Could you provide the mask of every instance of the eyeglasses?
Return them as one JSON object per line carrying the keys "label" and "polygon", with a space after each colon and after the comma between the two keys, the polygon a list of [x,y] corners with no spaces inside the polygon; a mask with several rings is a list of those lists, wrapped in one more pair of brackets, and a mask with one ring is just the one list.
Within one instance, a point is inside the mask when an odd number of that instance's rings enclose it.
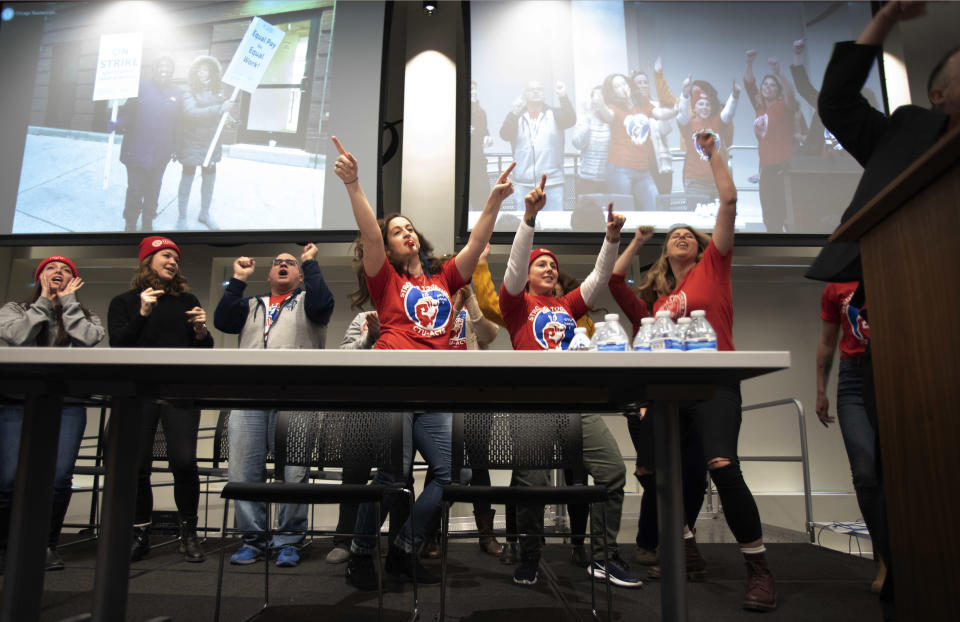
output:
{"label": "eyeglasses", "polygon": [[296,260],[290,259],[273,259],[272,265],[277,267],[284,266],[294,267],[297,266]]}

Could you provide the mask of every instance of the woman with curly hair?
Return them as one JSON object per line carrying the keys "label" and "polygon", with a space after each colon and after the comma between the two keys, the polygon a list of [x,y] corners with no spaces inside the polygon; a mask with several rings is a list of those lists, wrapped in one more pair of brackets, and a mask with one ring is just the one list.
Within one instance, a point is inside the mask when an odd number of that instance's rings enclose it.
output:
{"label": "woman with curly hair", "polygon": [[[610,289],[618,303],[635,325],[652,308],[654,312],[667,309],[674,319],[687,316],[694,310],[703,310],[716,333],[718,351],[734,351],[732,335],[733,312],[730,273],[734,238],[737,192],[723,158],[719,154],[713,132],[700,132],[696,139],[700,150],[709,161],[720,199],[720,205],[712,234],[709,238],[685,225],[673,227],[667,234],[660,257],[649,270],[635,295],[625,281],[625,274],[638,250],[653,234],[653,227],[642,227],[615,264],[610,282]],[[759,513],[754,499],[743,478],[737,453],[738,438],[742,419],[740,385],[736,383],[719,384],[713,399],[681,402],[680,413],[684,444],[697,437],[702,441],[704,460],[720,497],[728,525],[739,544],[748,572],[747,590],[742,605],[745,609],[762,611],[776,609],[777,603],[774,582],[766,561]],[[651,417],[644,417],[633,436],[638,455],[638,474],[646,495],[655,495],[653,427]],[[696,547],[693,531],[684,525],[687,577],[702,580],[705,574],[705,564]],[[653,403],[651,409],[664,409],[667,404]],[[653,576],[660,574],[655,567]]]}
{"label": "woman with curly hair", "polygon": [[[103,339],[105,332],[98,318],[80,304],[75,293],[84,285],[73,262],[67,257],[55,255],[42,260],[35,271],[35,286],[29,299],[22,302],[9,302],[0,309],[0,340],[11,347],[93,347]],[[63,569],[65,565],[56,550],[72,491],[72,474],[86,423],[86,411],[82,405],[65,403],[60,414],[59,438],[54,480],[54,498],[45,566],[47,570]],[[0,408],[0,515],[0,571],[4,562],[24,414],[23,405],[5,405]]]}
{"label": "woman with curly hair", "polygon": [[[110,347],[167,348],[213,348],[213,341],[206,324],[206,314],[195,295],[188,291],[187,281],[180,271],[180,250],[172,240],[158,236],[143,238],[139,246],[139,265],[131,283],[132,289],[113,298],[108,313]],[[158,423],[163,425],[174,483],[174,497],[180,520],[180,551],[188,562],[203,562],[204,554],[196,532],[199,500],[199,481],[196,452],[200,414],[199,409],[184,409],[169,404],[147,403],[143,408],[140,440],[138,481],[131,561],[138,561],[150,552],[149,532],[153,507],[153,498],[150,483],[153,444]]]}
{"label": "woman with curly hair", "polygon": [[[372,299],[380,324],[380,336],[373,348],[415,350],[449,348],[454,316],[453,294],[469,283],[480,256],[489,240],[502,201],[514,191],[508,176],[514,168],[513,164],[500,175],[477,221],[466,245],[452,260],[442,263],[431,256],[432,248],[406,217],[394,213],[378,221],[360,185],[357,159],[334,138],[339,155],[333,169],[345,185],[360,234],[355,247],[359,288],[350,298],[355,308]],[[452,414],[448,412],[422,413],[406,413],[405,424],[412,434],[405,434],[403,478],[410,472],[414,452],[418,450],[433,470],[435,477],[417,498],[413,512],[415,533],[407,521],[389,549],[385,569],[394,579],[430,584],[439,583],[439,577],[426,570],[416,558],[426,527],[440,510],[442,487],[451,482],[451,450]],[[377,576],[372,558],[378,525],[372,503],[360,506],[355,532],[360,535],[353,539],[346,572],[347,581],[358,589],[369,591],[377,590]],[[379,484],[393,481],[393,475],[378,470],[373,482]]]}
{"label": "woman with curly hair", "polygon": [[222,152],[219,139],[216,145],[209,164],[203,167],[203,162],[211,142],[215,135],[222,114],[231,110],[234,103],[224,91],[221,79],[221,65],[216,58],[209,56],[199,56],[193,62],[188,72],[188,86],[183,95],[183,102],[180,144],[176,155],[183,168],[178,191],[178,219],[176,225],[177,230],[188,229],[187,214],[189,199],[197,168],[201,167],[201,207],[197,221],[212,230],[219,229],[210,212],[216,176],[216,163],[221,160]]}

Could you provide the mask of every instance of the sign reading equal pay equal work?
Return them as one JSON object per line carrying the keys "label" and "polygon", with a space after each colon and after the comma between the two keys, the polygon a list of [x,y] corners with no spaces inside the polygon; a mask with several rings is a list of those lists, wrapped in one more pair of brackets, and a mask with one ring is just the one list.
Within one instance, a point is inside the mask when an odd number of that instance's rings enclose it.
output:
{"label": "sign reading equal pay equal work", "polygon": [[274,54],[285,35],[283,30],[272,25],[258,17],[254,17],[222,78],[223,82],[252,94],[256,90]]}

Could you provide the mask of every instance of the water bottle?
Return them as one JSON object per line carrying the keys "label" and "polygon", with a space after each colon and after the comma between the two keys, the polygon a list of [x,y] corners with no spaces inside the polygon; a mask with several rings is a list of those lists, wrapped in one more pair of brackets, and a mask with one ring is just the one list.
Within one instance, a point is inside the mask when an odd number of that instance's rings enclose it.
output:
{"label": "water bottle", "polygon": [[686,337],[691,325],[691,318],[687,317],[682,317],[677,320],[677,332],[678,340],[680,343],[680,350],[686,350]]}
{"label": "water bottle", "polygon": [[612,313],[607,313],[604,319],[604,328],[602,333],[598,339],[597,346],[597,351],[626,351],[629,339],[625,331],[620,323],[618,314]]}
{"label": "water bottle", "polygon": [[652,329],[651,340],[651,351],[657,352],[680,351],[680,345],[677,337],[676,326],[671,319],[670,312],[665,310],[661,310],[656,313],[656,319]]}
{"label": "water bottle", "polygon": [[633,343],[633,350],[643,352],[651,352],[651,344],[652,328],[655,320],[651,317],[646,317],[641,320],[641,326],[638,331]]}
{"label": "water bottle", "polygon": [[600,338],[601,334],[605,329],[605,322],[596,322],[594,328],[594,333],[590,341],[590,345],[589,349],[592,351],[596,351],[599,338]]}
{"label": "water bottle", "polygon": [[570,351],[589,351],[591,344],[590,338],[587,335],[586,328],[579,326],[575,328],[574,335],[569,344],[568,349]]}
{"label": "water bottle", "polygon": [[704,310],[695,310],[691,312],[691,322],[689,330],[686,337],[686,345],[685,349],[689,351],[717,351],[717,341],[716,334],[712,327],[706,319]]}

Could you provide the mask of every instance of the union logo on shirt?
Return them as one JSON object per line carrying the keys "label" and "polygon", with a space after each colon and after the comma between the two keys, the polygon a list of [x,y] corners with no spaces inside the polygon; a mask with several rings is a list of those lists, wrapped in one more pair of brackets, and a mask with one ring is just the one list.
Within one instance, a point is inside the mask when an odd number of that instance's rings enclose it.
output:
{"label": "union logo on shirt", "polygon": [[675,320],[688,315],[687,310],[687,301],[685,291],[681,291],[678,293],[670,295],[658,310],[668,310],[671,314],[671,318]]}
{"label": "union logo on shirt", "polygon": [[543,348],[549,350],[556,349],[567,349],[576,327],[576,321],[561,307],[552,309],[539,307],[530,314],[530,322],[536,342]]}
{"label": "union logo on shirt", "polygon": [[466,310],[461,310],[454,320],[451,330],[451,336],[449,342],[451,349],[465,345],[466,341]]}
{"label": "union logo on shirt", "polygon": [[434,285],[419,287],[407,282],[400,292],[405,313],[414,326],[414,330],[423,335],[430,337],[443,334],[451,314],[452,306],[450,299],[446,291]]}

